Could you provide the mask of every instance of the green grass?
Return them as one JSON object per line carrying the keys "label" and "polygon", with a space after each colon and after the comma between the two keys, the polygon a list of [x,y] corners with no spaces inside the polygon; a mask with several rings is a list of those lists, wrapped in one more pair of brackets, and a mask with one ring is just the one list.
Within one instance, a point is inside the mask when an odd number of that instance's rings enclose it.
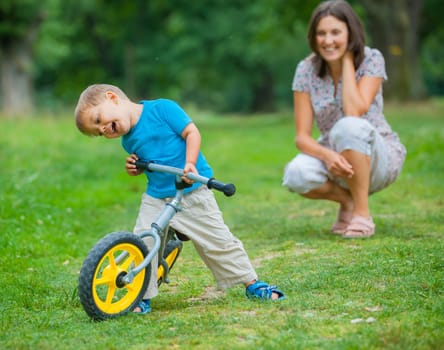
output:
{"label": "green grass", "polygon": [[444,349],[444,231],[444,101],[433,101],[424,105],[387,106],[386,116],[409,150],[402,176],[388,189],[371,197],[371,207],[378,233],[369,240],[344,240],[327,233],[336,215],[336,208],[332,203],[305,200],[281,188],[282,167],[297,153],[293,145],[294,131],[291,112],[278,115],[222,118],[198,112],[195,118],[203,136],[203,150],[213,166],[217,179],[237,184],[237,193],[233,198],[217,197],[227,223],[244,244],[261,278],[279,285],[288,297],[281,303],[260,303],[246,300],[241,285],[221,294],[215,290],[213,278],[188,242],[171,275],[172,283],[161,287],[159,296],[153,300],[154,313],[145,317],[128,316],[100,323],[90,322],[77,298],[77,282],[79,270],[90,248],[107,232],[132,229],[137,213],[140,196],[144,189],[144,179],[128,177],[124,169],[124,153],[118,141],[84,137],[77,131],[71,118],[0,119],[0,247],[0,349],[253,349]]}

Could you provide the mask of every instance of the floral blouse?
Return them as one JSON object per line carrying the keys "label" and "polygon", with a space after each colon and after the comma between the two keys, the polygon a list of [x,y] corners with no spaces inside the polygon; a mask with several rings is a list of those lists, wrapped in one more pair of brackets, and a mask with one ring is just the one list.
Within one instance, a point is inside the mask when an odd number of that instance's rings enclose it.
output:
{"label": "floral blouse", "polygon": [[[310,55],[300,62],[297,66],[292,85],[293,91],[305,92],[309,94],[314,112],[314,117],[321,136],[318,141],[326,147],[329,147],[329,132],[338,120],[344,116],[342,105],[342,80],[339,80],[336,90],[336,96],[333,79],[327,74],[324,78],[320,78],[317,74],[317,69],[313,63],[313,55]],[[404,147],[400,142],[398,135],[392,130],[383,113],[383,107],[382,84],[367,113],[361,116],[371,123],[385,140],[388,149],[389,163],[392,166],[390,172],[396,177],[399,173],[401,169],[406,155],[406,151]],[[365,56],[363,61],[356,72],[356,79],[358,80],[364,76],[381,77],[387,81],[384,58],[379,50],[365,47]]]}

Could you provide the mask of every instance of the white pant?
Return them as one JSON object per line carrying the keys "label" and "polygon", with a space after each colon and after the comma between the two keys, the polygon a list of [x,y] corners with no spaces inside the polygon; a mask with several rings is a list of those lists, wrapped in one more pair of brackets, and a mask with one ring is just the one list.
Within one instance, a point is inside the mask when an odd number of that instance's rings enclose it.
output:
{"label": "white pant", "polygon": [[[387,150],[383,139],[373,126],[366,120],[358,117],[345,117],[340,119],[330,131],[330,145],[333,150],[340,153],[346,150],[353,150],[364,154],[371,157],[370,187],[368,193],[373,193],[379,191],[395,180],[389,177],[388,166],[389,168]],[[290,191],[302,194],[306,193],[321,186],[329,180],[334,181],[344,188],[349,188],[343,178],[337,177],[330,173],[322,160],[303,153],[300,153],[287,164],[284,171],[283,186],[287,187]]]}
{"label": "white pant", "polygon": [[[181,205],[183,209],[174,216],[170,223],[171,227],[189,237],[198,253],[204,262],[211,271],[220,289],[228,288],[237,284],[246,283],[257,279],[257,275],[250,261],[241,241],[234,237],[225,223],[212,191],[205,186],[202,186],[190,193],[184,195]],[[157,199],[144,193],[133,233],[139,233],[150,229],[152,223],[157,217],[161,210],[169,199]],[[144,299],[152,298],[157,295],[157,270],[158,262],[157,256],[152,263],[152,271],[149,286]],[[153,246],[153,239],[149,237],[144,239],[149,249]]]}

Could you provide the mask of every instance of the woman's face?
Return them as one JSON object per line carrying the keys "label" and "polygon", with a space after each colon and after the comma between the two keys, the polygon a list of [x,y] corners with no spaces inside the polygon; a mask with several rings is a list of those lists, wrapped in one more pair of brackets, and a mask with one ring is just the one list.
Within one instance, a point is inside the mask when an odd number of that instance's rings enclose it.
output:
{"label": "woman's face", "polygon": [[346,23],[339,20],[335,17],[330,15],[322,18],[319,22],[316,29],[316,42],[319,55],[329,64],[334,63],[341,60],[347,50],[348,44],[348,29]]}

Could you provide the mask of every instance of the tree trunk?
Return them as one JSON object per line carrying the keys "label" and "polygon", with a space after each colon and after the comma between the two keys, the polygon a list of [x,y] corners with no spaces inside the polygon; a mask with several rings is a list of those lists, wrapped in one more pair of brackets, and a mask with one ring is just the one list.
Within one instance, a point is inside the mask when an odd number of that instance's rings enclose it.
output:
{"label": "tree trunk", "polygon": [[259,80],[253,88],[253,95],[252,104],[251,108],[253,112],[269,112],[274,110],[274,97],[273,80],[273,76],[271,72],[265,67],[261,67],[262,69],[257,69]]}
{"label": "tree trunk", "polygon": [[423,0],[360,0],[366,11],[367,15],[366,27],[368,28],[372,41],[372,46],[380,50],[385,57],[387,74],[389,79],[384,86],[384,93],[387,98],[402,100],[417,100],[425,97],[425,87],[420,68],[419,61],[419,19],[423,4]]}
{"label": "tree trunk", "polygon": [[135,50],[133,44],[126,44],[124,50],[124,55],[123,59],[124,63],[124,85],[126,94],[130,97],[134,98],[136,94],[136,87],[135,68],[134,70],[135,64]]}
{"label": "tree trunk", "polygon": [[29,113],[33,110],[33,94],[31,72],[31,59],[28,49],[18,46],[16,47],[12,47],[7,50],[3,50],[1,58],[1,81],[2,103],[2,110],[5,114],[14,115],[19,115]]}
{"label": "tree trunk", "polygon": [[8,42],[0,47],[0,76],[2,112],[6,114],[15,116],[20,115],[24,115],[32,112],[34,107],[33,96],[33,73],[32,48],[39,28],[42,20],[41,16],[38,16],[29,26],[27,33],[21,38],[17,38]]}

